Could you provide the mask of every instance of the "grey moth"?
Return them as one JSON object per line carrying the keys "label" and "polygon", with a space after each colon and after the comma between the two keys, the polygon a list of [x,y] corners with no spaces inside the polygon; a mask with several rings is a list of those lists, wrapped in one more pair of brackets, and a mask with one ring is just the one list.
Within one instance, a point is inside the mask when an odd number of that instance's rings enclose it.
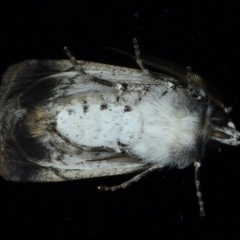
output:
{"label": "grey moth", "polygon": [[[146,59],[141,59],[138,43],[134,40],[136,58],[140,69],[135,69],[84,61],[76,61],[67,48],[65,50],[71,60],[27,60],[9,67],[3,76],[0,93],[0,173],[3,178],[13,181],[30,182],[52,182],[118,175],[136,172],[136,176],[125,183],[113,187],[101,186],[100,190],[114,190],[125,187],[151,172],[166,166],[184,168],[191,164],[195,164],[195,181],[200,207],[200,214],[204,215],[204,208],[200,190],[200,184],[198,176],[200,162],[210,141],[236,146],[240,144],[239,138],[240,134],[228,116],[231,109],[226,107],[224,103],[199,75],[192,72],[190,67],[180,68],[167,62],[158,60],[150,62]],[[144,67],[143,62],[163,71],[169,75],[149,71]]]}

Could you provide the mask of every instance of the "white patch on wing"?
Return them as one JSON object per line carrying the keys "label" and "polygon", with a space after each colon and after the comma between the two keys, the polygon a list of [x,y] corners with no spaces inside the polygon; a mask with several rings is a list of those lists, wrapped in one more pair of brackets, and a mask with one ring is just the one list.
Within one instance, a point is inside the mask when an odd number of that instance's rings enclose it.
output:
{"label": "white patch on wing", "polygon": [[[79,145],[84,145],[90,147],[100,147],[102,146],[114,149],[116,153],[121,153],[118,145],[118,141],[122,142],[122,143],[127,145],[131,143],[131,139],[137,136],[141,128],[140,118],[137,117],[138,112],[136,111],[124,112],[125,106],[112,104],[107,104],[107,108],[102,110],[101,105],[96,103],[86,104],[87,109],[84,112],[83,104],[76,102],[76,103],[63,107],[59,113],[56,117],[56,128],[61,134],[63,136],[70,140],[70,141]],[[87,97],[85,102],[91,102]]]}

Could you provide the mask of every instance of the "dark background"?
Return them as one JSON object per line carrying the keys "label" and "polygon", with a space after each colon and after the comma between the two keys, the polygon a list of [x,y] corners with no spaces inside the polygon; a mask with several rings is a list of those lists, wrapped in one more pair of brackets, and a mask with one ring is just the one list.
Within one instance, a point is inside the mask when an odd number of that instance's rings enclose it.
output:
{"label": "dark background", "polygon": [[[135,36],[139,40],[141,51],[145,54],[167,59],[185,65],[191,65],[193,69],[213,83],[224,96],[228,104],[233,107],[232,118],[240,130],[240,107],[239,88],[240,74],[239,70],[240,50],[240,0],[216,1],[145,1],[141,3],[133,1],[79,1],[69,0],[61,3],[57,1],[10,1],[1,7],[0,22],[0,45],[1,49],[0,60],[0,71],[2,75],[9,65],[28,59],[67,59],[62,47],[69,46],[77,59],[87,60],[131,67],[137,67],[133,60],[107,50],[106,47],[111,46],[133,52],[132,40]],[[183,170],[165,169],[150,175],[125,190],[104,193],[97,190],[98,185],[114,185],[130,179],[133,175],[83,180],[72,182],[41,184],[11,183],[0,178],[0,232],[4,239],[146,239],[240,239],[240,199],[239,195],[240,177],[239,147],[222,146],[222,152],[216,152],[202,161],[201,176],[202,192],[207,214],[204,218],[200,218],[194,182],[194,168],[190,167]]]}

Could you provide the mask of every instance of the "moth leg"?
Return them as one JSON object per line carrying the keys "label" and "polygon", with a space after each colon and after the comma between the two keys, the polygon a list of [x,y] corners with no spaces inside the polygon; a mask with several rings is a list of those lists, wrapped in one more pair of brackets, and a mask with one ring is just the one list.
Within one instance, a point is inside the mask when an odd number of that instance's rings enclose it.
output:
{"label": "moth leg", "polygon": [[137,39],[134,38],[133,40],[134,50],[135,48],[136,61],[138,65],[142,71],[144,75],[149,77],[152,78],[153,78],[152,74],[146,69],[145,68],[143,65],[142,61],[140,57],[140,52],[138,43]]}
{"label": "moth leg", "polygon": [[142,177],[146,177],[145,176],[159,168],[160,167],[154,166],[149,168],[143,172],[135,176],[131,179],[119,185],[108,187],[110,186],[100,186],[99,185],[98,190],[103,191],[114,191],[119,189],[123,189],[127,187],[133,183],[139,181]]}
{"label": "moth leg", "polygon": [[202,201],[202,196],[200,188],[199,171],[199,169],[201,165],[200,161],[199,160],[195,160],[194,162],[195,170],[195,181],[196,191],[198,199],[200,211],[200,216],[204,216],[205,215],[204,204],[203,199]]}
{"label": "moth leg", "polygon": [[64,50],[69,58],[70,58],[70,60],[77,71],[86,76],[86,80],[89,81],[103,85],[110,87],[112,87],[118,90],[118,98],[122,93],[123,92],[127,90],[131,90],[131,86],[127,84],[121,83],[117,83],[113,84],[112,82],[102,79],[92,76],[88,74],[82,69],[81,65],[77,62],[75,58],[67,47],[64,47]]}
{"label": "moth leg", "polygon": [[67,47],[64,47],[64,50],[67,55],[69,58],[71,62],[77,71],[85,75],[86,75],[86,72],[82,69],[81,65],[77,62],[75,58]]}
{"label": "moth leg", "polygon": [[119,90],[119,84],[113,84],[112,82],[102,79],[92,76],[86,73],[81,66],[76,60],[75,58],[67,47],[64,47],[64,50],[67,55],[70,59],[71,62],[77,71],[82,74],[86,76],[86,80],[91,82],[96,83],[107,86],[108,87],[113,87],[117,90]]}
{"label": "moth leg", "polygon": [[[206,92],[208,96],[220,109],[224,110],[227,115],[231,112],[232,108],[230,107],[225,107],[223,103],[208,91],[207,90],[204,83],[203,79],[197,74],[192,73],[191,71],[191,67],[189,66],[187,66],[187,74],[188,88],[190,92],[190,93],[193,97],[195,94],[195,99],[202,102],[204,101],[205,102],[207,101],[206,94]],[[198,91],[196,91],[196,88],[193,88],[193,85],[197,86]]]}

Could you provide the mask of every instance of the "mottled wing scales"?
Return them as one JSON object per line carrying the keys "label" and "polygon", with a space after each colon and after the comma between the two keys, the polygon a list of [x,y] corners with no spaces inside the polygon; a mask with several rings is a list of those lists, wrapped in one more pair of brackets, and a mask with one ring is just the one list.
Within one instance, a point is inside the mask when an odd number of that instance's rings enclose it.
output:
{"label": "mottled wing scales", "polygon": [[[95,148],[89,148],[89,152],[82,148],[69,144],[67,148],[63,140],[56,144],[52,144],[46,140],[41,141],[41,135],[44,135],[44,131],[50,131],[54,135],[59,138],[54,130],[54,126],[44,130],[40,126],[39,122],[49,121],[53,117],[45,106],[48,103],[54,102],[57,99],[70,99],[65,101],[71,101],[71,95],[74,99],[76,94],[83,94],[105,92],[107,91],[115,93],[117,99],[117,90],[99,82],[95,82],[89,83],[88,76],[105,80],[112,84],[122,87],[125,83],[129,86],[141,86],[140,84],[149,83],[149,79],[142,75],[141,71],[137,70],[95,63],[79,61],[87,75],[84,75],[74,70],[71,62],[63,60],[28,60],[10,67],[4,75],[1,90],[1,114],[0,125],[1,139],[0,168],[1,174],[4,178],[15,181],[61,181],[93,177],[115,175],[134,172],[145,169],[145,166],[136,159],[120,155],[117,159],[114,152],[97,153],[92,152]],[[71,154],[63,153],[72,151],[82,157],[92,160],[97,159],[102,159],[102,161],[90,162],[88,166],[94,166],[93,169],[81,170],[80,167],[85,162],[81,160],[77,166],[77,159],[71,160]],[[124,108],[126,112],[131,111],[131,107],[126,104]],[[108,107],[103,104],[98,107],[105,110]],[[56,153],[56,160],[49,158],[54,153]],[[64,159],[69,159],[70,163],[65,164]]]}

